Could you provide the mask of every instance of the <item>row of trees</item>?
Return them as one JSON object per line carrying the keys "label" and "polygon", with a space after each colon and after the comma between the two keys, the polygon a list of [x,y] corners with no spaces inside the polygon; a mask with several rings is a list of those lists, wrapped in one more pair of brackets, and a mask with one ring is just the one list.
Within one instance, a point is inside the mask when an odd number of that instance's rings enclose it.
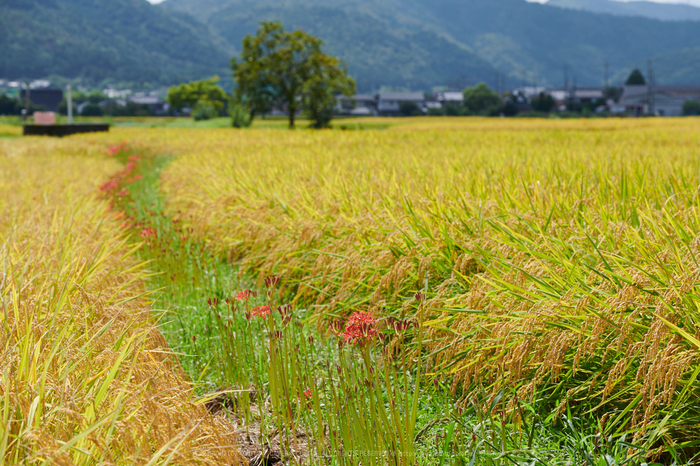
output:
{"label": "row of trees", "polygon": [[232,58],[231,65],[235,87],[233,95],[229,97],[217,84],[218,78],[178,85],[169,90],[168,100],[174,109],[191,108],[196,120],[226,113],[232,116],[234,127],[247,126],[254,117],[268,113],[274,108],[285,109],[288,116],[290,128],[294,128],[297,113],[303,110],[311,120],[314,128],[328,127],[332,116],[337,94],[352,96],[355,91],[355,82],[348,74],[344,63],[337,58],[325,54],[322,49],[322,41],[301,31],[287,32],[279,22],[262,22],[255,36],[247,36],[243,42],[243,48],[240,58]]}

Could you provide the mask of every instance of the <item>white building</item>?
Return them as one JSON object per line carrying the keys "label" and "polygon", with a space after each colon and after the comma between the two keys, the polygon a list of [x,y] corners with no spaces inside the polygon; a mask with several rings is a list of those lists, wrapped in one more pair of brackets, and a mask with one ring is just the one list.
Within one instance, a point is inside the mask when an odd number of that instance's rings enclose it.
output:
{"label": "white building", "polygon": [[423,111],[425,111],[425,95],[421,92],[382,92],[377,95],[377,111],[379,115],[386,116],[396,116],[400,115],[400,107],[403,102],[413,102]]}
{"label": "white building", "polygon": [[624,86],[622,95],[619,104],[625,107],[628,113],[638,115],[679,116],[683,115],[683,106],[687,100],[696,100],[700,101],[700,86],[657,86],[637,85],[635,86]]}

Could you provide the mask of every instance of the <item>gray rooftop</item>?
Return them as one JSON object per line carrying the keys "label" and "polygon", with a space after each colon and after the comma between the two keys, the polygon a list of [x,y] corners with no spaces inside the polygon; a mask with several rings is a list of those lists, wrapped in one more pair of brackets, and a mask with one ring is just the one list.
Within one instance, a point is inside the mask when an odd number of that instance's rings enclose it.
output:
{"label": "gray rooftop", "polygon": [[424,93],[420,92],[379,92],[378,96],[380,100],[403,101],[421,101],[425,99]]}

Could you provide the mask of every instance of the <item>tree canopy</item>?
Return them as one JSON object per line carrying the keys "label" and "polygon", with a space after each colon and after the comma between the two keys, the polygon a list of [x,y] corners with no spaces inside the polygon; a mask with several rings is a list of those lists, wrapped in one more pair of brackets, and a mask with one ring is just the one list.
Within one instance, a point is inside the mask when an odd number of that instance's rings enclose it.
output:
{"label": "tree canopy", "polygon": [[193,109],[197,106],[200,107],[210,107],[221,113],[230,97],[216,84],[219,80],[218,76],[215,76],[210,79],[185,83],[169,88],[167,100],[174,109],[180,110],[186,107]]}
{"label": "tree canopy", "polygon": [[269,112],[273,107],[284,108],[289,116],[289,125],[292,130],[295,125],[295,114],[303,108],[309,115],[315,127],[328,126],[337,94],[352,95],[355,91],[355,81],[348,76],[345,65],[337,58],[329,56],[322,51],[323,41],[301,31],[287,32],[279,22],[262,22],[255,36],[248,35],[243,41],[243,50],[239,59],[233,58],[231,64],[235,85],[234,98],[248,107],[252,116]]}
{"label": "tree canopy", "polygon": [[473,87],[465,89],[463,93],[464,97],[464,105],[468,110],[474,114],[488,116],[496,113],[503,107],[503,102],[501,98],[497,93],[493,91],[484,83],[480,83]]}
{"label": "tree canopy", "polygon": [[643,74],[642,74],[640,70],[636,69],[631,72],[631,73],[625,83],[627,85],[645,85],[646,81]]}

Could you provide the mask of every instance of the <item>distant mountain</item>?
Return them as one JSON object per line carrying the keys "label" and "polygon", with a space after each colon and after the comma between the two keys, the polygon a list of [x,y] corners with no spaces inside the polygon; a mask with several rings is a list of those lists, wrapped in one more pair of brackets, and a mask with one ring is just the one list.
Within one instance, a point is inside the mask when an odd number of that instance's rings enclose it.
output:
{"label": "distant mountain", "polygon": [[189,16],[151,5],[144,0],[1,0],[0,8],[0,78],[20,79],[45,77],[55,75],[71,78],[80,77],[89,82],[100,83],[104,81],[165,84],[225,72],[231,52],[227,43],[211,34],[207,27],[195,21]]}
{"label": "distant mountain", "polygon": [[700,21],[700,8],[685,4],[661,3],[642,1],[623,2],[610,0],[548,0],[547,5],[556,7],[623,16],[635,16],[644,17],[666,21]]}
{"label": "distant mountain", "polygon": [[303,30],[324,40],[328,50],[347,62],[350,71],[360,90],[376,90],[383,86],[411,89],[428,89],[437,84],[447,84],[465,77],[478,81],[493,79],[495,70],[487,61],[479,57],[468,47],[428,29],[401,27],[359,10],[342,9],[308,5],[296,5],[288,7],[259,6],[242,10],[235,6],[221,9],[206,22],[232,45],[240,44],[245,35],[255,31],[261,20],[281,20],[286,27]]}
{"label": "distant mountain", "polygon": [[[380,84],[421,89],[447,84],[464,75],[471,84],[483,80],[493,87],[496,83],[494,69],[508,76],[507,85],[511,86],[525,82],[561,86],[566,65],[570,84],[576,78],[578,85],[598,85],[603,83],[605,62],[611,63],[611,74],[627,72],[632,66],[651,57],[700,46],[700,22],[667,22],[638,17],[621,17],[562,8],[516,0],[346,0],[340,3],[317,0],[165,0],[163,8],[192,14],[237,48],[245,35],[254,33],[259,20],[280,19],[288,29],[300,28],[317,35],[326,42],[328,50],[344,59],[363,90],[376,90]],[[682,61],[689,58],[689,53],[675,54],[667,75],[657,74],[657,82],[682,83],[700,81],[700,76],[679,70],[687,69]]]}
{"label": "distant mountain", "polygon": [[[516,0],[345,0],[336,3],[325,0],[167,0],[156,7],[145,0],[0,0],[0,78],[78,77],[93,84],[133,82],[163,85],[220,74],[223,79],[230,79],[229,58],[239,51],[242,37],[254,33],[261,20],[280,19],[288,29],[302,29],[325,40],[327,50],[345,60],[361,91],[372,92],[383,86],[426,91],[437,85],[458,87],[483,81],[494,88],[497,74],[507,77],[506,88],[526,83],[561,85],[565,68],[571,84],[596,85],[603,83],[605,62],[610,63],[610,75],[618,82],[634,67],[645,65],[647,59],[654,56],[657,83],[680,84],[699,83],[700,21],[662,21],[641,17],[609,15]],[[551,0],[555,2],[580,2],[584,0]]]}

